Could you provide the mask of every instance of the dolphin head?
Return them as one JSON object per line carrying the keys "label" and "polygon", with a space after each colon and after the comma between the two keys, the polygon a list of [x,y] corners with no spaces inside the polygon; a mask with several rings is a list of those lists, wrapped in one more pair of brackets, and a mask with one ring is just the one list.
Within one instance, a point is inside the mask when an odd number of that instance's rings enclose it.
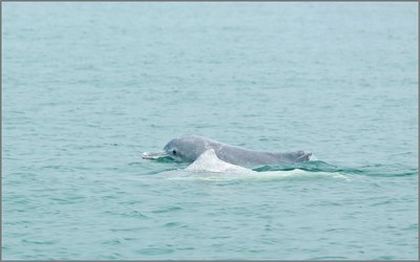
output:
{"label": "dolphin head", "polygon": [[215,143],[206,138],[194,135],[187,135],[182,137],[173,139],[166,144],[163,149],[165,151],[153,153],[145,152],[142,157],[145,159],[156,159],[168,157],[176,161],[183,162],[192,162],[196,160],[204,151],[212,147]]}
{"label": "dolphin head", "polygon": [[192,162],[196,160],[208,147],[208,141],[204,138],[197,136],[185,136],[173,139],[167,143],[164,147],[164,152],[165,150],[166,155],[177,161]]}

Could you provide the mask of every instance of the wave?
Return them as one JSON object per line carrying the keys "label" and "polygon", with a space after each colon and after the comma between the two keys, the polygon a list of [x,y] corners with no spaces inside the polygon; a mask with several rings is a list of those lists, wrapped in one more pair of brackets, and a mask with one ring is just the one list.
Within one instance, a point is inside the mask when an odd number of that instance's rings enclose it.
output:
{"label": "wave", "polygon": [[298,163],[275,165],[266,165],[254,168],[253,170],[258,172],[277,171],[285,171],[298,169],[307,171],[312,172],[321,172],[340,173],[348,175],[362,175],[367,176],[390,177],[413,176],[418,174],[418,168],[410,168],[402,165],[396,164],[376,164],[361,166],[356,168],[350,167],[342,167],[330,164],[319,160],[315,161],[310,161]]}

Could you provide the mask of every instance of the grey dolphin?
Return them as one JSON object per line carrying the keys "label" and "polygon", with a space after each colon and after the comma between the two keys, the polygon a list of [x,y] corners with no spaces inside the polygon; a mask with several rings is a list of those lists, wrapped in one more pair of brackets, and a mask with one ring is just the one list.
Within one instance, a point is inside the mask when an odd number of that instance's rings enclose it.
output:
{"label": "grey dolphin", "polygon": [[156,153],[143,153],[143,158],[148,159],[155,159],[166,156],[178,161],[189,162],[193,162],[204,152],[209,149],[213,149],[219,159],[232,164],[247,167],[263,165],[303,162],[309,160],[312,154],[301,151],[279,153],[250,150],[241,147],[225,144],[205,137],[194,135],[188,135],[173,139],[164,146],[164,151]]}

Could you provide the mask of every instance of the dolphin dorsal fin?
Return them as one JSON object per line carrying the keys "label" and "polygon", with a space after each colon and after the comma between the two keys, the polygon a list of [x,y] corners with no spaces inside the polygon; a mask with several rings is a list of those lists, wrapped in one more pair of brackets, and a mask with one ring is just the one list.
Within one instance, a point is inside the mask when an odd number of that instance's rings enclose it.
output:
{"label": "dolphin dorsal fin", "polygon": [[211,148],[202,153],[191,165],[186,168],[186,170],[192,171],[196,171],[221,172],[248,172],[251,171],[245,168],[228,163],[218,158],[214,149]]}

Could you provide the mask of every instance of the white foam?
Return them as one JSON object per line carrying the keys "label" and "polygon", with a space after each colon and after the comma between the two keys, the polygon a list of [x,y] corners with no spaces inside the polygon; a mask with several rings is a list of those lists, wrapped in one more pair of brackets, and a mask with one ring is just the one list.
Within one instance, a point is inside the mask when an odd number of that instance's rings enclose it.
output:
{"label": "white foam", "polygon": [[248,181],[253,180],[262,181],[285,180],[311,180],[319,178],[323,178],[336,179],[348,181],[351,179],[343,175],[338,173],[316,172],[312,172],[296,169],[295,170],[285,171],[280,171],[258,172],[253,171],[245,173],[230,173],[201,171],[199,172],[188,172],[184,170],[181,170],[169,172],[164,172],[168,179],[173,180],[194,180],[217,181],[235,181],[246,180]]}

